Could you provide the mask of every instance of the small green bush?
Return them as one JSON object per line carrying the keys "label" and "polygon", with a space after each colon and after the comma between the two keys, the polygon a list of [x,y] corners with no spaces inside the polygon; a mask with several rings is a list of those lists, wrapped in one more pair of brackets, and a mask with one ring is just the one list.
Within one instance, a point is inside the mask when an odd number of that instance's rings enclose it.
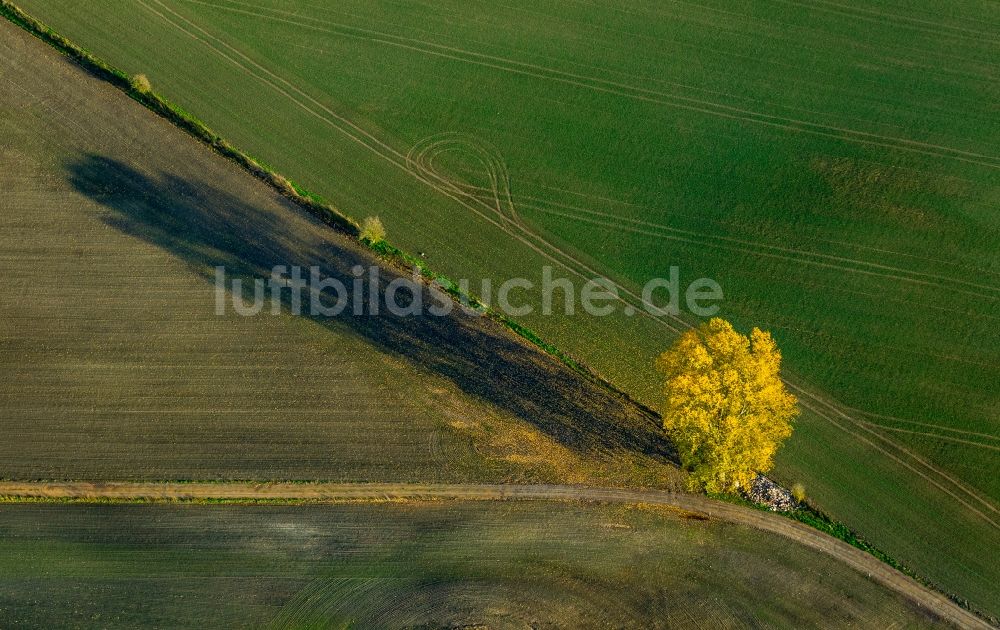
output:
{"label": "small green bush", "polygon": [[360,239],[364,242],[371,245],[377,244],[383,242],[386,236],[385,228],[380,220],[377,216],[369,216],[363,220],[360,235]]}

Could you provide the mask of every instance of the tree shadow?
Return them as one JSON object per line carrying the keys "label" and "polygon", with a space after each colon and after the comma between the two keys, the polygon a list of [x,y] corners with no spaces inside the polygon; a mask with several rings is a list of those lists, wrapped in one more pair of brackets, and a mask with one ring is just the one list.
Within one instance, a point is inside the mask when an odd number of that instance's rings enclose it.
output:
{"label": "tree shadow", "polygon": [[[520,418],[577,452],[629,451],[676,463],[676,454],[650,414],[606,388],[577,375],[556,360],[512,336],[494,321],[455,309],[448,316],[394,314],[384,308],[386,284],[404,274],[380,264],[380,280],[372,287],[366,281],[360,300],[369,303],[375,290],[382,306],[377,314],[354,315],[353,302],[337,317],[310,316],[306,299],[301,315],[339,332],[351,331],[390,355],[401,357],[418,367],[447,377],[463,391]],[[225,266],[228,279],[241,278],[246,301],[252,300],[252,279],[269,278],[274,265],[318,267],[322,277],[337,279],[351,291],[357,265],[366,269],[379,262],[371,253],[311,217],[287,200],[254,206],[204,181],[188,181],[166,172],[148,176],[123,162],[90,153],[67,164],[70,180],[75,189],[110,210],[103,220],[110,226],[172,253],[212,283],[216,266]],[[440,293],[423,286],[421,298],[425,306],[439,303]],[[289,291],[281,291],[287,311]]]}

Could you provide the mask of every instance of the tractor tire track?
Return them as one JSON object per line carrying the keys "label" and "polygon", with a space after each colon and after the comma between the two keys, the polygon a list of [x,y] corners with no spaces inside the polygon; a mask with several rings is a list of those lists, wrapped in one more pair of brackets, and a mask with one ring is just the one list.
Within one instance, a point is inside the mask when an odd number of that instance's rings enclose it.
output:
{"label": "tractor tire track", "polygon": [[[941,288],[948,288],[952,291],[987,300],[1000,300],[1000,296],[950,288],[947,284],[893,273],[880,272],[772,252],[761,251],[748,247],[736,247],[708,241],[701,241],[685,236],[679,236],[675,234],[664,234],[665,231],[683,233],[687,231],[642,221],[629,220],[633,225],[617,224],[613,221],[624,221],[620,218],[604,221],[571,213],[563,212],[540,206],[526,206],[543,213],[597,226],[627,231],[633,233],[723,250],[744,253],[759,257],[765,257],[789,261],[807,265],[844,271],[882,278]],[[799,251],[800,255],[853,262],[860,265],[867,265],[874,268],[895,269],[902,273],[941,279],[951,283],[1000,292],[1000,288],[945,278],[932,274],[921,273],[869,262],[817,253]],[[782,251],[797,251],[763,244],[757,246]],[[604,215],[595,211],[586,211],[589,214],[611,218],[611,215]],[[721,237],[713,237],[721,240],[740,242],[736,239]],[[643,229],[644,224],[655,229]]]}
{"label": "tractor tire track", "polygon": [[[710,242],[690,241],[695,244],[723,248],[723,245],[711,244],[711,239],[743,246],[730,248],[730,251],[736,251],[759,255],[767,255],[757,250],[764,249],[803,257],[789,260],[807,263],[812,262],[808,257],[870,267],[876,269],[947,282],[1000,293],[1000,287],[969,282],[942,275],[916,271],[900,267],[873,262],[865,259],[840,256],[795,248],[784,247],[729,237],[712,235],[669,226],[664,224],[629,218],[573,205],[546,201],[538,198],[531,198],[536,202],[528,204],[521,203],[522,206],[548,213],[557,214],[545,206],[550,206],[593,216],[613,222],[620,222],[708,240]],[[856,267],[845,265],[840,268],[846,271],[857,271]],[[899,275],[885,274],[887,279],[899,279]],[[989,299],[989,295],[974,294]],[[948,287],[944,283],[937,286]],[[557,215],[573,218],[567,215]]]}
{"label": "tractor tire track", "polygon": [[866,425],[881,430],[897,432],[921,436],[944,441],[967,445],[1000,452],[1000,446],[984,444],[985,443],[960,438],[952,436],[947,436],[935,433],[897,427],[893,427],[871,422],[865,422]]}
{"label": "tractor tire track", "polygon": [[875,413],[855,408],[847,408],[848,411],[852,411],[865,416],[907,424],[921,426],[967,435],[967,436],[985,438],[995,441],[1000,441],[1000,436],[988,433],[960,429],[942,426],[930,423],[889,415]]}
{"label": "tractor tire track", "polygon": [[[1000,277],[1000,272],[982,268],[972,267],[965,267],[953,261],[868,246],[852,242],[829,239],[813,236],[803,236],[809,241],[839,245],[861,250],[909,258],[920,261],[933,263],[955,267],[963,273],[973,272]],[[659,210],[653,207],[601,196],[583,193],[537,182],[531,182],[537,187],[575,196],[580,198],[634,208],[641,210],[655,212]],[[540,201],[557,206],[562,205],[541,198],[518,195],[518,197],[530,201]],[[688,213],[679,213],[673,212],[677,215],[702,220],[704,216]],[[724,228],[730,226],[722,221],[708,219],[709,222]],[[575,208],[579,206],[569,206]]]}

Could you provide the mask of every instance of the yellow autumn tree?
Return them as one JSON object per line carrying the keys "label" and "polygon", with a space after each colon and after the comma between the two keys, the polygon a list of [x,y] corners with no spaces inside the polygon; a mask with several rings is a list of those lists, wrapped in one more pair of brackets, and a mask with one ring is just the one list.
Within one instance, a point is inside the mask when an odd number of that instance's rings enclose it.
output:
{"label": "yellow autumn tree", "polygon": [[714,318],[695,329],[684,333],[671,348],[657,358],[657,367],[665,376],[664,389],[665,399],[662,411],[664,427],[676,445],[681,462],[690,472],[689,482],[693,488],[703,488],[710,492],[729,492],[748,486],[758,472],[766,472],[772,467],[774,454],[783,441],[792,434],[792,420],[798,415],[797,400],[786,389],[779,375],[781,355],[770,334],[755,328],[749,338],[739,333],[725,320]]}

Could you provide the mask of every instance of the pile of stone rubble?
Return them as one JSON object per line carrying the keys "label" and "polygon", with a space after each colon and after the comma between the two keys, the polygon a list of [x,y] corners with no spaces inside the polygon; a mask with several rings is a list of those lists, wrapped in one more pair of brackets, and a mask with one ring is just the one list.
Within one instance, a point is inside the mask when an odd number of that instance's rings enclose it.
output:
{"label": "pile of stone rubble", "polygon": [[796,502],[790,492],[763,475],[758,474],[745,493],[746,497],[753,502],[763,505],[774,511],[789,511],[795,508]]}

